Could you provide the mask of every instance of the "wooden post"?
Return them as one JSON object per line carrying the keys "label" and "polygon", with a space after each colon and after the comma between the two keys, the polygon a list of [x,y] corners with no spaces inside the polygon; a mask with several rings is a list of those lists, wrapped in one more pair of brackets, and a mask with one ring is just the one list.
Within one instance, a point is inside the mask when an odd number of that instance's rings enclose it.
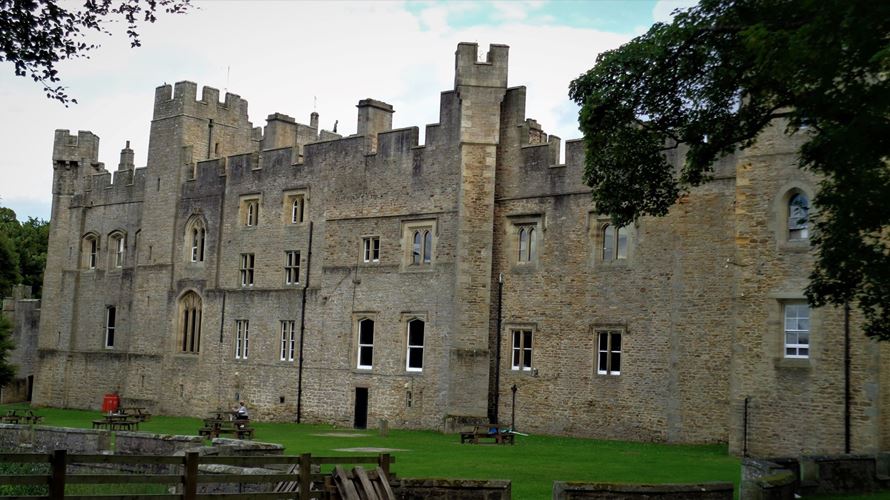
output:
{"label": "wooden post", "polygon": [[390,476],[390,462],[391,462],[389,453],[379,455],[378,464],[388,477]]}
{"label": "wooden post", "polygon": [[183,480],[183,500],[195,500],[197,496],[198,454],[197,452],[187,452],[185,456],[185,468]]}
{"label": "wooden post", "polygon": [[67,453],[65,449],[55,450],[51,458],[51,479],[49,487],[49,498],[53,500],[63,499],[65,490],[66,462],[66,457]]}
{"label": "wooden post", "polygon": [[310,500],[311,478],[311,454],[305,453],[300,455],[299,480],[299,484],[300,500]]}

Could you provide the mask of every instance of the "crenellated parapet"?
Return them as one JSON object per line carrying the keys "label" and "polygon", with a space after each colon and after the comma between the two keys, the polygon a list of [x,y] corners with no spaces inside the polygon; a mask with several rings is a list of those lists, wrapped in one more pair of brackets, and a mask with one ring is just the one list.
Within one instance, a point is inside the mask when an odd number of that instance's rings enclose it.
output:
{"label": "crenellated parapet", "polygon": [[208,86],[202,88],[201,99],[197,99],[197,84],[189,81],[181,81],[172,86],[168,84],[157,87],[155,93],[153,120],[158,120],[183,115],[206,118],[212,118],[232,124],[247,121],[248,111],[248,102],[235,94],[226,92],[224,101],[219,101],[219,90]]}
{"label": "crenellated parapet", "polygon": [[509,49],[508,45],[491,44],[485,59],[480,61],[478,55],[478,43],[458,43],[455,60],[455,88],[465,85],[472,86],[506,88],[508,73],[508,57]]}

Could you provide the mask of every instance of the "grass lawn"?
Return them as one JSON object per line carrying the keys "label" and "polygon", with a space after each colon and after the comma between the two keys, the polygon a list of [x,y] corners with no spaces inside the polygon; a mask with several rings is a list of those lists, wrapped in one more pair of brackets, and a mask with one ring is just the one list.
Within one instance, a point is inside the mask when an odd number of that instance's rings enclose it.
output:
{"label": "grass lawn", "polygon": [[[429,431],[390,430],[388,437],[380,437],[376,430],[356,431],[331,426],[284,423],[255,423],[255,440],[283,444],[287,454],[309,453],[325,456],[338,456],[351,454],[337,449],[359,447],[376,447],[403,450],[390,452],[397,458],[393,470],[401,477],[426,477],[484,479],[508,479],[512,481],[513,497],[517,499],[550,498],[554,480],[651,483],[668,482],[731,482],[738,486],[740,468],[739,459],[728,455],[725,446],[695,446],[621,442],[547,436],[517,436],[515,446],[478,445],[460,444],[458,436]],[[154,416],[150,421],[139,426],[141,431],[169,434],[196,435],[202,423],[196,418]],[[44,417],[45,425],[90,428],[92,419],[99,418],[100,412],[41,408],[35,411]],[[0,413],[13,407],[27,409],[27,405],[0,405]],[[319,435],[333,432],[351,437],[340,437]]]}

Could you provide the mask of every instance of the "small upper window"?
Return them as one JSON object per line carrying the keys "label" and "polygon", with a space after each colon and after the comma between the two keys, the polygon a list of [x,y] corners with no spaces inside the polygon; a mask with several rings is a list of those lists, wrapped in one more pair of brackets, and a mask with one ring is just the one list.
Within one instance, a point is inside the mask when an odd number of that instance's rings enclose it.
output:
{"label": "small upper window", "polygon": [[206,224],[202,216],[194,216],[186,226],[186,247],[188,250],[188,260],[191,262],[203,262],[205,257]]}
{"label": "small upper window", "polygon": [[619,375],[621,368],[621,331],[597,331],[597,373],[604,375]]}
{"label": "small upper window", "polygon": [[805,240],[809,238],[809,202],[806,196],[799,192],[790,197],[788,204],[788,240]]}
{"label": "small upper window", "polygon": [[519,228],[519,249],[518,262],[535,262],[537,250],[536,233],[535,226],[523,226]]}
{"label": "small upper window", "polygon": [[513,370],[532,371],[532,330],[514,330],[512,333],[512,362],[511,367]]}
{"label": "small upper window", "polygon": [[111,267],[116,268],[122,268],[124,263],[125,249],[126,244],[124,234],[115,231],[110,237],[110,242],[109,249],[111,253],[110,258]]}
{"label": "small upper window", "polygon": [[244,227],[253,227],[259,225],[260,207],[260,198],[255,195],[250,197],[245,197],[241,199],[240,212],[241,222]]}
{"label": "small upper window", "polygon": [[423,358],[425,334],[424,329],[425,325],[424,321],[418,319],[414,319],[408,322],[408,329],[406,371],[420,372],[423,368]]}
{"label": "small upper window", "polygon": [[294,192],[284,192],[284,201],[283,208],[284,222],[288,224],[299,224],[304,223],[307,219],[307,191],[300,191]]}
{"label": "small upper window", "polygon": [[428,264],[431,262],[432,244],[432,231],[428,228],[414,230],[413,236],[412,261],[413,265]]}
{"label": "small upper window", "polygon": [[254,275],[255,257],[253,253],[246,253],[241,255],[240,280],[242,287],[249,287],[254,285]]}
{"label": "small upper window", "polygon": [[[404,269],[424,270],[429,268],[435,263],[436,227],[436,220],[430,220],[428,221],[415,221],[404,223],[403,228],[403,248],[404,252],[403,263]],[[371,257],[373,260],[373,241],[371,241]],[[379,245],[378,247],[378,259],[379,257]]]}
{"label": "small upper window", "polygon": [[617,227],[611,224],[607,224],[603,226],[601,233],[602,260],[606,261],[623,260],[627,259],[628,249],[628,233],[627,226]]}
{"label": "small upper window", "polygon": [[363,261],[366,263],[375,263],[379,262],[380,254],[380,238],[376,236],[368,237],[363,238]]}
{"label": "small upper window", "polygon": [[99,239],[97,235],[92,233],[85,236],[82,243],[83,267],[89,269],[94,269],[97,267],[97,263],[99,247]]}
{"label": "small upper window", "polygon": [[784,356],[787,358],[808,358],[810,345],[809,341],[810,333],[810,311],[809,306],[805,303],[789,303],[784,305]]}

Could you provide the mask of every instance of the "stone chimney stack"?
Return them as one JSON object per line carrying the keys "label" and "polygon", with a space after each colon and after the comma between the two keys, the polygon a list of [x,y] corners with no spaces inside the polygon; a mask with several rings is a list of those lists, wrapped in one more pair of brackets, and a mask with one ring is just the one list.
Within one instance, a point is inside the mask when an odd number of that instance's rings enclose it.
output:
{"label": "stone chimney stack", "polygon": [[388,131],[392,129],[392,116],[394,112],[393,107],[387,103],[369,98],[359,101],[357,106],[358,112],[357,135],[365,136],[367,146],[366,150],[370,153],[376,152],[377,146],[377,134]]}
{"label": "stone chimney stack", "polygon": [[125,148],[122,149],[120,155],[120,160],[117,171],[133,170],[135,168],[134,161],[134,151],[130,147],[130,143],[129,139],[126,143]]}

